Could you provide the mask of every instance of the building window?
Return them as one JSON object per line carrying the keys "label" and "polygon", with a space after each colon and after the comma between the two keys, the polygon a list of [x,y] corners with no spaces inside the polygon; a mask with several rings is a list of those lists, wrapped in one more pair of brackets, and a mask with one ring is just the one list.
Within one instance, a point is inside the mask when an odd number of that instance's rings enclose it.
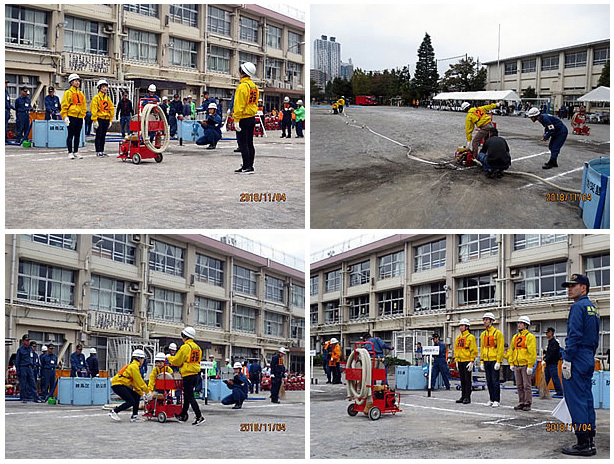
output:
{"label": "building window", "polygon": [[124,4],[124,11],[134,12],[141,15],[153,17],[158,17],[158,4]]}
{"label": "building window", "polygon": [[404,275],[404,251],[400,251],[398,252],[383,256],[378,258],[378,277],[380,280],[385,279],[396,277]]}
{"label": "building window", "polygon": [[361,296],[349,299],[349,320],[353,321],[365,319],[368,319],[369,315],[369,297],[370,296],[366,295]]}
{"label": "building window", "polygon": [[265,335],[277,337],[283,337],[284,320],[284,316],[280,314],[265,311],[264,316],[264,331]]}
{"label": "building window", "polygon": [[562,288],[562,283],[566,281],[567,273],[567,261],[561,261],[563,262],[543,264],[522,268],[520,270],[523,276],[523,280],[515,283],[514,288],[515,299],[519,300],[549,297],[566,294],[566,289]]}
{"label": "building window", "polygon": [[284,281],[280,279],[267,275],[265,279],[265,298],[270,301],[283,302],[283,297]]}
{"label": "building window", "polygon": [[604,65],[608,60],[609,62],[609,48],[606,48],[602,49],[594,50],[593,63],[593,65]]}
{"label": "building window", "polygon": [[58,267],[26,261],[20,260],[18,270],[18,281],[17,298],[38,302],[54,304],[64,306],[74,306],[75,271]]}
{"label": "building window", "polygon": [[296,307],[303,308],[305,307],[305,288],[301,286],[296,285],[292,285],[292,305]]}
{"label": "building window", "polygon": [[64,51],[100,55],[108,55],[108,36],[103,33],[104,24],[97,22],[70,16],[65,16],[64,39]]}
{"label": "building window", "polygon": [[318,323],[318,305],[316,304],[314,305],[310,305],[310,324],[313,325],[317,325]]}
{"label": "building window", "polygon": [[128,314],[134,314],[134,294],[129,290],[130,283],[124,281],[97,275],[92,275],[90,290],[90,309],[95,310]]}
{"label": "building window", "polygon": [[20,45],[29,47],[44,48],[48,48],[48,13],[45,12],[13,5],[5,5],[5,43],[13,45]]}
{"label": "building window", "polygon": [[154,247],[149,254],[149,268],[152,270],[157,271],[176,276],[184,276],[184,261],[185,249],[155,240],[151,240]]}
{"label": "building window", "polygon": [[290,331],[291,329],[291,338],[297,340],[302,341],[300,340],[305,340],[305,318],[300,318],[292,317],[291,320]]}
{"label": "building window", "polygon": [[544,71],[554,70],[558,70],[559,66],[559,57],[557,54],[556,56],[544,57],[541,61],[541,70]]}
{"label": "building window", "polygon": [[363,262],[355,264],[349,267],[349,274],[350,280],[349,285],[350,287],[368,283],[370,279],[370,263],[368,260]]}
{"label": "building window", "polygon": [[158,63],[158,38],[156,34],[144,31],[130,29],[128,32],[128,38],[123,41],[123,53],[126,60],[136,61],[148,63]]}
{"label": "building window", "polygon": [[207,298],[196,296],[194,305],[195,313],[195,323],[211,327],[222,328],[223,312],[223,302]]}
{"label": "building window", "polygon": [[326,273],[325,274],[325,291],[328,292],[339,290],[341,282],[341,270],[336,270]]}
{"label": "building window", "polygon": [[584,52],[568,53],[565,54],[565,68],[569,68],[584,67],[586,66],[587,58],[587,51],[582,51]]}
{"label": "building window", "polygon": [[266,58],[265,65],[265,70],[266,78],[272,80],[282,80],[282,61],[278,59]]}
{"label": "building window", "polygon": [[220,47],[211,45],[209,50],[208,61],[207,61],[209,70],[212,71],[228,74],[230,73],[230,50]]}
{"label": "building window", "polygon": [[240,40],[256,43],[258,42],[258,29],[259,25],[258,21],[241,15],[240,22]]}
{"label": "building window", "polygon": [[22,236],[30,241],[60,248],[68,250],[76,251],[77,243],[77,234],[26,234]]}
{"label": "building window", "polygon": [[446,238],[438,241],[415,247],[414,248],[414,271],[416,272],[423,271],[445,266],[446,262]]}
{"label": "building window", "polygon": [[325,303],[324,308],[324,324],[340,323],[340,315],[339,300],[329,302]]}
{"label": "building window", "polygon": [[302,35],[299,34],[291,31],[288,31],[288,51],[297,54],[301,54],[301,49]]}
{"label": "building window", "polygon": [[223,261],[197,253],[196,254],[195,279],[199,281],[222,287],[224,278],[224,265]]}
{"label": "building window", "polygon": [[610,289],[610,255],[608,254],[599,255],[590,257],[586,257],[585,267],[585,271],[590,283],[591,290],[598,290],[605,291]]}
{"label": "building window", "polygon": [[493,234],[488,235],[468,234],[459,235],[459,262],[467,262],[489,256],[498,255],[498,246],[496,240],[496,236]]}
{"label": "building window", "polygon": [[504,74],[507,75],[513,75],[517,74],[517,62],[512,62],[514,63],[505,63],[504,66]]}
{"label": "building window", "polygon": [[271,25],[267,25],[266,32],[266,40],[267,46],[272,48],[281,50],[282,29]]}
{"label": "building window", "polygon": [[388,291],[377,294],[378,300],[378,317],[390,316],[403,314],[403,289],[398,289],[396,290]]}
{"label": "building window", "polygon": [[234,265],[234,275],[233,290],[242,293],[252,295],[256,295],[256,290],[257,282],[256,273],[249,269],[240,266]]}
{"label": "building window", "polygon": [[514,234],[514,250],[520,250],[528,248],[539,247],[567,241],[567,234]]}
{"label": "building window", "polygon": [[446,305],[446,292],[444,288],[446,282],[442,281],[418,286],[414,288],[414,311],[419,311],[438,310],[445,309]]}
{"label": "building window", "polygon": [[319,292],[319,276],[312,276],[314,277],[310,277],[310,295],[317,295]]}
{"label": "building window", "polygon": [[153,295],[149,297],[148,316],[149,318],[175,322],[181,322],[182,320],[184,295],[181,293],[159,288],[153,288]]}
{"label": "building window", "polygon": [[196,69],[197,68],[198,46],[196,42],[179,39],[174,37],[170,37],[170,52],[169,63],[173,66]]}
{"label": "building window", "polygon": [[522,65],[521,70],[522,73],[531,73],[536,71],[536,59],[534,58],[532,59],[522,60],[521,65]]}
{"label": "building window", "polygon": [[128,239],[129,235],[125,234],[97,234],[92,236],[92,256],[96,256],[118,262],[129,264],[135,264],[136,247]]}
{"label": "building window", "polygon": [[179,4],[175,5],[171,4],[170,7],[170,18],[172,22],[178,23],[194,27],[198,26],[198,4]]}
{"label": "building window", "polygon": [[250,62],[257,66],[258,68],[258,64],[259,58],[257,55],[249,53],[243,52],[239,52],[239,59],[240,63]]}
{"label": "building window", "polygon": [[207,26],[207,30],[214,33],[221,34],[226,36],[230,36],[231,23],[230,18],[230,14],[228,11],[209,5],[208,8]]}
{"label": "building window", "polygon": [[256,310],[252,308],[246,306],[240,305],[235,305],[233,316],[233,330],[242,332],[255,333],[256,321]]}
{"label": "building window", "polygon": [[302,65],[298,63],[288,61],[286,66],[287,78],[288,82],[293,82],[294,78],[298,83],[302,83]]}
{"label": "building window", "polygon": [[493,303],[495,302],[495,283],[490,273],[483,275],[467,277],[458,279],[458,302],[459,306],[478,305]]}

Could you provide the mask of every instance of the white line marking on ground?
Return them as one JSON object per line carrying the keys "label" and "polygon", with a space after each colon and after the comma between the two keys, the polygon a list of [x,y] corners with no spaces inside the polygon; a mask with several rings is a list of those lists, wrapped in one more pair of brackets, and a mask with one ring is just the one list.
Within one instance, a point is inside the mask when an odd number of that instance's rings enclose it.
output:
{"label": "white line marking on ground", "polygon": [[518,161],[535,157],[550,153],[550,151],[544,151],[546,152],[542,152],[518,158],[516,158],[512,159],[512,163]]}
{"label": "white line marking on ground", "polygon": [[[58,411],[54,409],[54,410],[29,411],[9,412],[5,412],[5,416],[12,415],[35,414],[54,414],[58,412]],[[73,410],[65,410],[61,412],[72,412],[95,411],[100,411],[100,409],[77,409]]]}
{"label": "white line marking on ground", "polygon": [[527,426],[521,426],[513,424],[508,423],[504,422],[509,419],[499,419],[495,421],[489,421],[483,422],[483,424],[498,425],[506,426],[511,427],[518,429],[526,429],[532,427],[534,427],[548,423],[551,423],[551,421],[543,421],[538,423],[526,425]]}
{"label": "white line marking on ground", "polygon": [[449,412],[458,415],[459,413],[465,415],[472,415],[492,417],[498,417],[503,419],[507,418],[508,419],[512,419],[513,417],[503,415],[495,414],[490,414],[468,411],[460,411],[456,409],[452,409],[442,408],[431,406],[424,406],[405,403],[400,403],[404,406],[412,407],[414,408],[429,409],[444,412]]}
{"label": "white line marking on ground", "polygon": [[316,390],[312,388],[311,390],[310,388],[310,392],[327,392],[324,390]]}
{"label": "white line marking on ground", "polygon": [[[583,170],[584,168],[583,166],[578,168],[558,174],[557,175],[546,178],[544,179],[549,181],[551,181],[550,180],[565,176],[572,173]],[[518,188],[518,189],[522,189],[535,185],[534,183],[530,183],[525,185]]]}

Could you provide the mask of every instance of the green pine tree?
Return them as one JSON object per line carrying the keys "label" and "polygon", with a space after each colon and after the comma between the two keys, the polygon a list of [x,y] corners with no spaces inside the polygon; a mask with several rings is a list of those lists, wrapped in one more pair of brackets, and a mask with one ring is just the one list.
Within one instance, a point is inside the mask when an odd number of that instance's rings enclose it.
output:
{"label": "green pine tree", "polygon": [[414,77],[412,81],[413,89],[417,94],[418,98],[422,100],[429,97],[438,90],[438,82],[439,76],[437,70],[437,64],[435,58],[435,53],[431,43],[431,39],[428,33],[426,33],[417,53],[418,57]]}

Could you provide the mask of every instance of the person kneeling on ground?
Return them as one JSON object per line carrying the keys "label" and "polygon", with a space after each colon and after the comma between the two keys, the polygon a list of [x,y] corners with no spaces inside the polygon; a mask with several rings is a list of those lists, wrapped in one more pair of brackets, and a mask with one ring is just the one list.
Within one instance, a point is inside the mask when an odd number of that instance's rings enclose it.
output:
{"label": "person kneeling on ground", "polygon": [[131,363],[124,366],[113,378],[111,383],[113,391],[125,401],[123,404],[116,407],[109,412],[109,416],[116,421],[120,421],[118,413],[132,407],[131,423],[141,420],[138,416],[139,402],[143,393],[149,393],[149,389],[141,377],[140,368],[144,363],[146,356],[144,351],[140,349],[135,349],[132,354],[132,359]]}
{"label": "person kneeling on ground", "polygon": [[225,380],[223,381],[231,390],[231,394],[222,399],[222,404],[227,405],[234,404],[233,409],[241,409],[244,402],[248,395],[248,379],[241,371],[242,367],[240,362],[235,362],[233,367],[234,375],[233,379]]}
{"label": "person kneeling on ground", "polygon": [[209,144],[208,149],[215,149],[218,141],[222,138],[221,128],[222,124],[221,118],[217,112],[217,103],[210,103],[208,106],[208,112],[206,120],[200,122],[200,123],[204,130],[204,135],[196,140],[196,145],[202,145]]}
{"label": "person kneeling on ground", "polygon": [[499,178],[503,177],[503,171],[509,169],[511,162],[510,150],[506,140],[498,136],[498,130],[494,128],[490,130],[490,136],[484,143],[478,155],[478,159],[482,164],[484,172],[486,172],[487,177],[494,177]]}

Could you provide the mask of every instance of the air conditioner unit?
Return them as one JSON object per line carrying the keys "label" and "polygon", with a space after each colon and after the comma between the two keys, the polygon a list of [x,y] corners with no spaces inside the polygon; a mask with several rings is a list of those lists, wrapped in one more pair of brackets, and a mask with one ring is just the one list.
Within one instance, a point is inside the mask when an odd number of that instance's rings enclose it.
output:
{"label": "air conditioner unit", "polygon": [[139,234],[132,234],[131,237],[131,241],[135,243],[140,243],[141,241],[141,235]]}
{"label": "air conditioner unit", "polygon": [[518,269],[511,269],[510,272],[510,276],[513,277],[518,277],[520,273],[520,270]]}
{"label": "air conditioner unit", "polygon": [[131,283],[129,287],[129,290],[132,292],[138,292],[140,288],[139,283]]}

